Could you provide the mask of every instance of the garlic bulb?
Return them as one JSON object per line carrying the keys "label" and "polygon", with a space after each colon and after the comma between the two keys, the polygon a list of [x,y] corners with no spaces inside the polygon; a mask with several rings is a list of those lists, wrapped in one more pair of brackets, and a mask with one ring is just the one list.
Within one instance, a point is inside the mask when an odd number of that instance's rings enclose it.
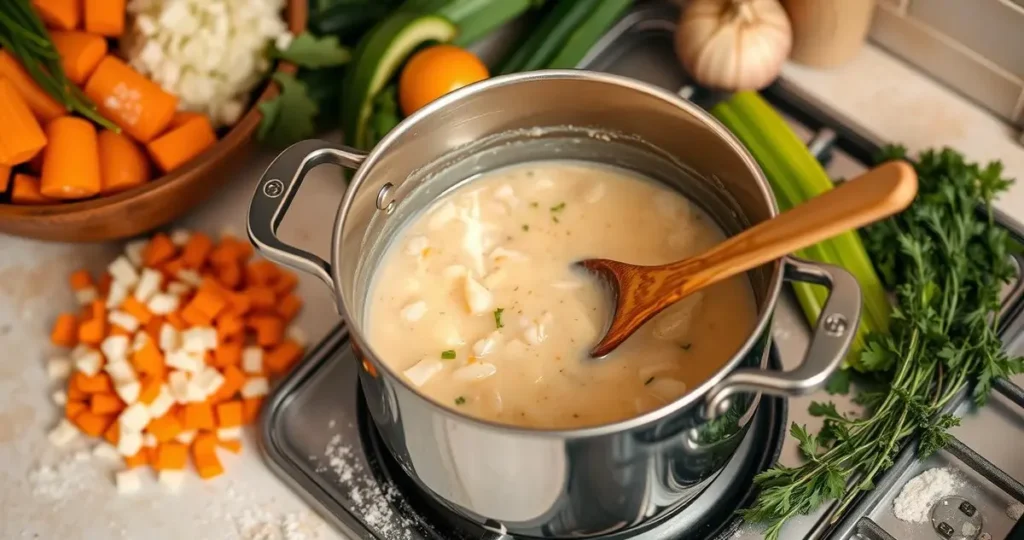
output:
{"label": "garlic bulb", "polygon": [[676,35],[676,51],[683,65],[699,84],[715,89],[730,90],[761,89],[773,81],[778,74],[791,49],[792,39],[790,22],[783,8],[777,0],[691,0],[684,10]]}

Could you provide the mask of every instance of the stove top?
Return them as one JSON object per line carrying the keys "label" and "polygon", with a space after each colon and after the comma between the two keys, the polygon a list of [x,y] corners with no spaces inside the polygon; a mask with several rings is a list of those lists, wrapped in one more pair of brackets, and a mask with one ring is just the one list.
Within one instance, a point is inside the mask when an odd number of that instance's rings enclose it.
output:
{"label": "stove top", "polygon": [[[350,537],[379,540],[462,539],[503,540],[510,537],[461,520],[416,490],[382,447],[359,393],[355,360],[350,354],[344,328],[339,327],[314,349],[298,369],[276,391],[262,419],[262,438],[268,463],[332,523]],[[815,514],[793,519],[781,533],[784,539],[890,540],[895,539],[1008,539],[1016,520],[1011,516],[1024,501],[1024,460],[1019,453],[1024,434],[1022,376],[997,383],[987,407],[976,411],[965,398],[949,404],[963,419],[950,446],[923,461],[917,459],[912,444],[900,454],[894,466],[836,523],[831,522],[835,507],[825,506]],[[660,522],[608,538],[676,539],[681,538],[762,538],[760,530],[736,520],[734,511],[749,503],[753,496],[750,478],[776,461],[786,466],[801,462],[794,440],[784,432],[791,421],[816,430],[821,421],[806,413],[810,401],[826,399],[821,394],[791,399],[762,398],[753,428],[725,470],[697,500]],[[580,67],[630,76],[674,91],[700,105],[708,106],[721,97],[691,84],[679,68],[672,49],[676,15],[672,5],[649,1],[627,16],[598,43]],[[864,170],[881,144],[859,131],[855,121],[838,116],[810,100],[783,80],[764,92],[835,178],[849,178]],[[959,484],[954,494],[933,506],[929,523],[913,524],[898,520],[893,512],[893,500],[906,483],[924,471],[937,466],[955,472]],[[772,361],[788,369],[802,357],[810,332],[793,298],[784,295],[774,318]],[[1024,355],[1024,284],[1020,279],[1006,287],[1001,333],[1010,352]],[[826,396],[840,408],[857,409],[845,396]],[[1000,220],[1018,240],[1024,242],[1024,232],[1009,220]],[[1024,540],[1024,524],[1014,533]]]}

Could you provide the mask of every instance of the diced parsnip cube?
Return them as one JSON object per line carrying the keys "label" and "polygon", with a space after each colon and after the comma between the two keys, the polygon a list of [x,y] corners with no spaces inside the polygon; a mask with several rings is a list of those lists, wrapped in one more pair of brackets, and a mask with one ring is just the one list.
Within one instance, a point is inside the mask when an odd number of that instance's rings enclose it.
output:
{"label": "diced parsnip cube", "polygon": [[436,358],[424,358],[416,364],[404,371],[403,374],[417,387],[421,387],[429,381],[434,376],[443,370],[443,364],[441,360]]}
{"label": "diced parsnip cube", "polygon": [[497,368],[493,364],[481,362],[478,362],[461,367],[454,371],[453,375],[457,380],[464,381],[470,381],[481,380],[491,376],[497,372]]}

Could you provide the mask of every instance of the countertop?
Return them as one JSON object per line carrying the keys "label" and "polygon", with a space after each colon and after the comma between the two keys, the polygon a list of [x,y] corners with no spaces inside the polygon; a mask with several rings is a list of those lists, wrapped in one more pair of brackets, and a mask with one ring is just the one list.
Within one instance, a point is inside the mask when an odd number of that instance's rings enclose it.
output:
{"label": "countertop", "polygon": [[[75,305],[66,278],[76,268],[102,269],[121,248],[117,244],[79,245],[44,243],[0,236],[0,352],[0,493],[0,538],[88,539],[115,538],[155,540],[189,538],[333,539],[341,537],[318,518],[262,464],[253,432],[247,433],[243,455],[225,458],[226,474],[207,483],[191,476],[178,494],[168,494],[149,476],[140,495],[118,496],[111,481],[114,466],[94,457],[76,462],[74,455],[81,445],[56,450],[47,441],[46,434],[59,418],[59,410],[49,399],[56,386],[45,374],[45,360],[55,352],[47,339],[54,316]],[[902,143],[912,150],[950,145],[977,161],[1002,160],[1008,176],[1024,179],[1024,150],[1012,128],[877,48],[868,45],[850,64],[827,72],[791,65],[786,66],[783,76],[818,101],[849,118],[881,140]],[[325,256],[336,208],[344,188],[335,170],[315,170],[295,200],[292,212],[282,225],[282,238]],[[254,184],[274,154],[257,150],[223,191],[175,225],[217,234],[225,230],[244,235],[244,218]],[[298,322],[313,343],[322,337],[339,320],[325,287],[311,276],[300,276],[299,292],[307,302]],[[997,205],[1017,221],[1024,222],[1024,185],[1018,183]],[[39,476],[40,467],[52,466],[56,474]]]}

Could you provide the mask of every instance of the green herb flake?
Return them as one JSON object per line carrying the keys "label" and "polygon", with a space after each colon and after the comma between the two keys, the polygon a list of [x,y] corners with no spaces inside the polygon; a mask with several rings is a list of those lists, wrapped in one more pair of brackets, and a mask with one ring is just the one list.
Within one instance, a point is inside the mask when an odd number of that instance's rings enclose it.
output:
{"label": "green herb flake", "polygon": [[680,348],[685,351],[689,351],[691,349],[692,345],[693,344],[686,342],[688,343],[683,343],[679,345]]}
{"label": "green herb flake", "polygon": [[530,228],[528,224],[524,224],[522,225],[522,229],[524,232],[528,232]]}
{"label": "green herb flake", "polygon": [[286,146],[298,141],[312,137],[315,133],[315,119],[319,111],[317,103],[309,97],[305,85],[290,74],[283,72],[276,72],[271,78],[279,87],[280,93],[274,98],[259,104],[258,109],[262,115],[257,134],[257,139],[277,147]]}
{"label": "green herb flake", "polygon": [[557,213],[561,212],[565,209],[566,205],[566,202],[562,202],[550,208],[550,212]]}
{"label": "green herb flake", "polygon": [[309,68],[313,69],[338,66],[348,63],[352,57],[351,52],[340,44],[337,36],[331,35],[319,38],[307,31],[294,38],[285,50],[274,49],[274,56],[280,58],[304,68]]}
{"label": "green herb flake", "polygon": [[466,403],[466,398],[463,396],[459,396],[453,401],[456,405],[460,406]]}
{"label": "green herb flake", "polygon": [[442,351],[440,355],[441,359],[446,360],[452,360],[456,358],[456,351],[454,350],[444,350],[446,351]]}
{"label": "green herb flake", "polygon": [[560,221],[558,217],[553,215],[552,217],[552,221],[555,223],[560,223]]}
{"label": "green herb flake", "polygon": [[650,376],[644,383],[645,387],[646,386],[653,382],[653,381],[655,378],[654,376]]}
{"label": "green herb flake", "polygon": [[502,308],[497,308],[494,312],[494,318],[497,330],[504,327],[502,320],[502,316],[504,309]]}
{"label": "green herb flake", "polygon": [[539,207],[539,203],[535,201],[533,202],[531,202],[530,205],[533,208],[537,208]]}

